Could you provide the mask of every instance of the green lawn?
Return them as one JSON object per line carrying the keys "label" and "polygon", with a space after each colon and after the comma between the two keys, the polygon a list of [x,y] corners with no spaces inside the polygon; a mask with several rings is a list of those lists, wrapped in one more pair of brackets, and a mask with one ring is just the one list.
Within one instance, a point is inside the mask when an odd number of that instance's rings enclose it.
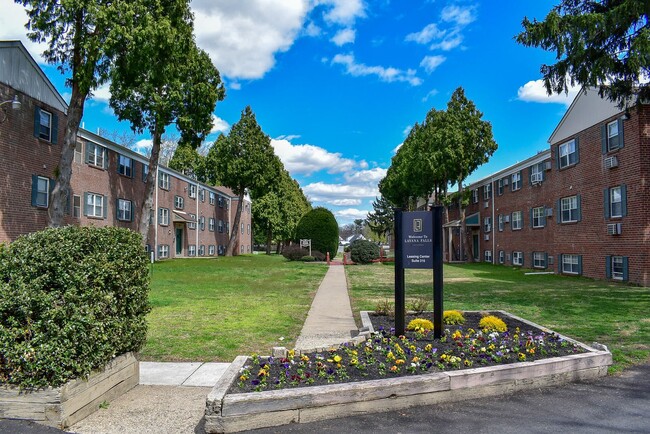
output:
{"label": "green lawn", "polygon": [[246,256],[212,258],[178,259],[154,264],[150,297],[152,310],[148,317],[149,330],[146,344],[141,353],[142,360],[171,361],[231,361],[235,356],[257,352],[268,354],[273,346],[292,346],[300,332],[315,292],[327,269],[325,265],[309,264],[287,261],[281,256],[252,255]]}
{"label": "green lawn", "polygon": [[[508,267],[481,263],[461,265],[444,265],[444,310],[505,310],[586,343],[596,341],[609,347],[613,355],[615,364],[611,371],[615,372],[633,364],[648,362],[650,355],[650,288],[639,287],[595,280],[554,275],[524,275],[528,270],[521,270]],[[394,298],[394,264],[375,264],[366,266],[346,267],[353,310],[374,310],[377,302]],[[410,298],[426,296],[432,299],[432,272],[428,270],[406,270],[406,289],[407,305]]]}

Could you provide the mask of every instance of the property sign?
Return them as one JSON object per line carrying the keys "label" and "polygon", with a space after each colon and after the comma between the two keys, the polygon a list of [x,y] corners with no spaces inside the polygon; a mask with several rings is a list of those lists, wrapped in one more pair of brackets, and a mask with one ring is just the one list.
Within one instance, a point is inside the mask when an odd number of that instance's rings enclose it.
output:
{"label": "property sign", "polygon": [[427,211],[420,211],[416,212],[402,212],[402,229],[401,234],[402,260],[403,268],[426,269],[434,269],[433,256],[433,224],[432,213]]}
{"label": "property sign", "polygon": [[300,247],[305,248],[309,248],[309,254],[311,257],[311,239],[300,239]]}

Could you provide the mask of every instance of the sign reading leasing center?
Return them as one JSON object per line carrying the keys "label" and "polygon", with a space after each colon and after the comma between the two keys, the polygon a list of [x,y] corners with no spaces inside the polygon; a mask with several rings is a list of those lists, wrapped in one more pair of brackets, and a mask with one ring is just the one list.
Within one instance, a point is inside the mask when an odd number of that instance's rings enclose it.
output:
{"label": "sign reading leasing center", "polygon": [[403,268],[426,269],[434,269],[433,256],[433,224],[432,213],[427,211],[419,211],[415,212],[402,212],[402,260]]}

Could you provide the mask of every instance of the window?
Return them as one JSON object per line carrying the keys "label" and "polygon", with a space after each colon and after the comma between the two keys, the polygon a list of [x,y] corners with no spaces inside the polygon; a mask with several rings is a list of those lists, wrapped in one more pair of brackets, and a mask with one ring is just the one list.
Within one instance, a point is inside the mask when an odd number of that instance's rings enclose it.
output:
{"label": "window", "polygon": [[209,192],[209,203],[210,205],[214,205],[215,203],[215,193],[213,192]]}
{"label": "window", "polygon": [[484,253],[484,258],[485,262],[492,262],[492,251],[490,250],[485,250]]}
{"label": "window", "polygon": [[540,228],[544,227],[546,222],[544,221],[546,220],[545,213],[545,207],[536,207],[531,210],[532,223],[532,227],[535,228]]}
{"label": "window", "polygon": [[209,217],[209,231],[214,232],[215,230],[215,219],[211,217],[210,219]]}
{"label": "window", "polygon": [[170,189],[170,174],[166,173],[159,172],[159,186],[161,189],[168,190]]}
{"label": "window", "polygon": [[169,225],[169,209],[165,208],[159,208],[158,222],[160,226],[165,226]]}
{"label": "window", "polygon": [[624,185],[605,189],[605,214],[606,218],[618,218],[626,216],[627,212],[626,195],[626,186]]}
{"label": "window", "polygon": [[223,221],[220,219],[218,222],[218,231],[219,233],[223,233],[224,229]]}
{"label": "window", "polygon": [[544,179],[544,163],[542,162],[531,166],[530,171],[530,180],[531,184],[536,184],[541,183]]}
{"label": "window", "polygon": [[534,252],[533,255],[533,267],[536,268],[546,268],[547,257],[545,252]]}
{"label": "window", "polygon": [[579,211],[579,203],[578,196],[573,196],[569,197],[563,198],[561,200],[560,213],[561,223],[576,222],[580,220]]}
{"label": "window", "polygon": [[208,250],[209,257],[210,256],[214,256],[215,252],[215,246],[213,245],[209,245]]}
{"label": "window", "polygon": [[511,189],[513,191],[519,190],[521,187],[521,172],[517,172],[517,173],[512,174],[512,178]]}
{"label": "window", "polygon": [[628,257],[618,256],[606,256],[606,277],[616,280],[627,281],[628,279]]}
{"label": "window", "polygon": [[174,208],[182,210],[184,207],[184,198],[180,196],[176,195],[174,199]]}
{"label": "window", "polygon": [[77,141],[76,143],[74,155],[74,162],[78,164],[81,164],[83,160],[83,144],[81,141]]}
{"label": "window", "polygon": [[499,179],[497,182],[497,195],[499,196],[503,195],[504,190],[503,179]]}
{"label": "window", "polygon": [[40,138],[52,142],[52,114],[44,110],[40,109],[38,111],[39,115],[39,119],[38,136]]}
{"label": "window", "polygon": [[131,158],[118,154],[118,173],[125,176],[129,177],[133,177],[133,161]]}
{"label": "window", "polygon": [[199,250],[199,256],[205,256],[205,245],[200,245]]}
{"label": "window", "polygon": [[51,188],[51,182],[50,178],[33,175],[32,178],[32,206],[44,208],[47,208],[49,203],[49,196]]}
{"label": "window", "polygon": [[621,148],[621,138],[619,134],[619,130],[622,130],[622,123],[619,128],[619,120],[608,123],[606,129],[606,151],[612,151]]}
{"label": "window", "polygon": [[199,222],[200,230],[203,231],[205,230],[205,217],[203,216],[201,216],[199,220]]}
{"label": "window", "polygon": [[484,220],[484,232],[488,233],[489,232],[491,231],[491,217],[485,217]]}
{"label": "window", "polygon": [[197,186],[194,184],[189,184],[188,187],[188,194],[190,198],[196,198],[197,194]]}
{"label": "window", "polygon": [[244,251],[244,245],[241,245],[240,250],[240,251],[243,255]]}
{"label": "window", "polygon": [[498,229],[500,232],[503,231],[504,227],[503,215],[499,214],[498,217]]}
{"label": "window", "polygon": [[230,230],[229,224],[227,221],[225,225],[226,233],[229,234]]}
{"label": "window", "polygon": [[218,255],[223,255],[224,250],[223,245],[218,245],[218,250],[217,248]]}
{"label": "window", "polygon": [[581,257],[578,255],[562,255],[561,265],[563,273],[572,274],[581,274]]}
{"label": "window", "polygon": [[133,221],[132,202],[129,200],[122,199],[118,199],[117,204],[117,219],[121,221]]}
{"label": "window", "polygon": [[199,194],[200,196],[200,198],[201,202],[205,202],[205,189],[201,189]]}
{"label": "window", "polygon": [[168,258],[169,256],[169,246],[167,245],[159,245],[158,250],[158,257],[162,259],[163,258]]}
{"label": "window", "polygon": [[251,213],[250,212],[249,204],[245,204],[245,210],[247,213]]}
{"label": "window", "polygon": [[578,140],[574,139],[558,146],[558,160],[560,169],[576,164],[578,161],[577,145],[577,141]]}
{"label": "window", "polygon": [[103,147],[87,141],[86,146],[86,163],[100,168],[107,168],[108,164],[107,157],[107,150]]}
{"label": "window", "polygon": [[221,208],[223,208],[223,199],[220,195],[218,198],[218,206]]}
{"label": "window", "polygon": [[502,249],[500,252],[499,250],[499,262],[500,264],[504,264],[505,260],[505,253]]}
{"label": "window", "polygon": [[99,194],[91,193],[85,193],[85,207],[84,214],[89,217],[100,218],[105,218],[105,211],[104,196]]}
{"label": "window", "polygon": [[239,233],[244,234],[244,223],[241,223],[241,232]]}
{"label": "window", "polygon": [[247,234],[250,234],[251,233],[250,228],[250,224],[247,224]]}
{"label": "window", "polygon": [[73,217],[78,218],[80,218],[81,208],[80,201],[81,203],[81,197],[77,195],[73,195]]}
{"label": "window", "polygon": [[188,256],[196,256],[196,245],[189,245],[188,248]]}
{"label": "window", "polygon": [[519,251],[514,251],[512,255],[512,264],[514,265],[523,266],[523,252]]}
{"label": "window", "polygon": [[143,163],[142,180],[143,182],[147,182],[146,181],[149,171],[149,165]]}
{"label": "window", "polygon": [[192,229],[192,230],[196,229],[196,215],[194,214],[189,214],[189,216],[191,220],[192,221],[188,222],[188,229]]}
{"label": "window", "polygon": [[484,193],[484,200],[488,200],[491,198],[492,194],[492,183],[488,184],[483,187]]}
{"label": "window", "polygon": [[516,211],[512,213],[511,224],[511,229],[514,230],[518,230],[522,228],[522,212],[520,211]]}
{"label": "window", "polygon": [[474,203],[478,203],[479,199],[479,193],[478,189],[474,189],[476,190],[472,190],[472,202]]}

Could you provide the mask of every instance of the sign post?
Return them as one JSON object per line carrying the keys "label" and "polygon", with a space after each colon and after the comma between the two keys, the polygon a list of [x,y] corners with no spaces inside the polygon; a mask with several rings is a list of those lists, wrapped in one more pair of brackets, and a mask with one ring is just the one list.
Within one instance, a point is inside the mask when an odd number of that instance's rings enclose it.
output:
{"label": "sign post", "polygon": [[309,256],[311,256],[311,239],[301,239],[300,242],[300,246],[303,247],[308,247],[309,249]]}

